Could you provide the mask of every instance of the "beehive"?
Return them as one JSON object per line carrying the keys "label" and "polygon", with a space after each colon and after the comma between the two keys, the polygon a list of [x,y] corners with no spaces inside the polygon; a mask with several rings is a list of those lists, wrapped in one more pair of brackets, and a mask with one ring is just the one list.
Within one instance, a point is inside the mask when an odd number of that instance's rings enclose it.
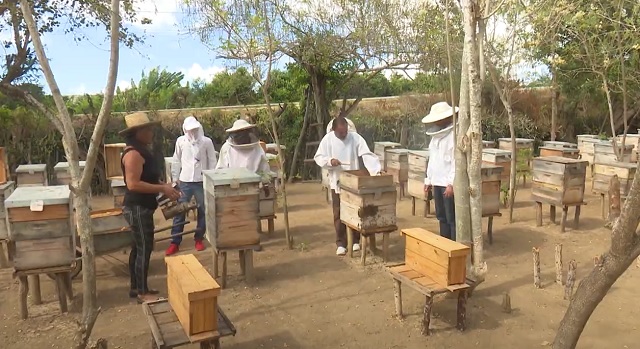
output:
{"label": "beehive", "polygon": [[503,169],[501,173],[501,179],[503,183],[508,183],[511,171],[511,152],[507,150],[495,149],[483,149],[482,156],[482,163],[488,165],[500,167]]}
{"label": "beehive", "polygon": [[8,239],[8,229],[6,217],[5,203],[5,199],[7,199],[15,189],[15,182],[11,181],[5,182],[7,183],[0,184],[0,240],[4,240]]}
{"label": "beehive", "polygon": [[539,148],[540,153],[540,157],[554,156],[565,157],[574,159],[578,159],[580,154],[579,150],[577,148],[558,147],[548,146],[544,146]]}
{"label": "beehive", "polygon": [[393,148],[395,149],[387,149],[386,152],[385,157],[387,165],[386,166],[386,170],[387,174],[393,175],[394,183],[406,183],[408,179],[409,164],[408,161],[408,149]]}
{"label": "beehive", "polygon": [[382,166],[382,170],[386,171],[387,169],[386,156],[386,152],[388,149],[392,149],[401,147],[401,143],[389,142],[374,142],[374,152],[378,157],[380,161]]}
{"label": "beehive", "polygon": [[402,232],[406,239],[405,244],[405,264],[414,270],[432,279],[437,283],[443,286],[447,286],[465,283],[466,279],[466,261],[470,251],[469,247],[420,228],[413,228],[411,229],[403,229]]}
{"label": "beehive", "polygon": [[389,175],[372,176],[365,170],[356,170],[354,171],[343,171],[340,176],[340,217],[343,222],[359,230],[363,230],[387,227],[396,225],[396,188],[393,182],[393,177]]}
{"label": "beehive", "polygon": [[[629,145],[633,147],[631,157],[631,162],[637,162],[638,160],[638,151],[640,148],[640,134],[627,134],[625,140],[624,138],[625,144]],[[617,135],[617,140],[618,144],[622,144],[623,139],[623,135],[619,135],[618,137]]]}
{"label": "beehive", "polygon": [[19,165],[16,170],[17,187],[36,186],[48,186],[48,175],[46,167],[46,164],[30,164],[28,165]]}
{"label": "beehive", "polygon": [[631,157],[633,149],[633,145],[625,145],[624,150],[621,144],[616,144],[618,151],[622,151],[622,157],[618,158],[615,153],[614,150],[613,142],[609,141],[604,142],[594,143],[594,164],[602,163],[621,162],[631,162]]}
{"label": "beehive", "polygon": [[172,177],[173,157],[166,157],[164,158],[165,164],[164,163],[165,169],[165,183],[170,183],[178,180],[178,178],[174,179]]}
{"label": "beehive", "polygon": [[628,194],[636,172],[637,167],[637,163],[630,163],[612,162],[610,163],[595,163],[593,169],[592,188],[593,192],[607,194],[608,193],[610,181],[613,175],[617,175],[620,183],[620,191],[621,197],[626,197]]}
{"label": "beehive", "polygon": [[586,173],[588,162],[584,160],[579,160],[562,157],[538,157],[533,160],[533,170],[532,199],[536,201],[548,203],[556,206],[575,205],[583,203],[584,196]]}
{"label": "beehive", "polygon": [[49,267],[70,266],[75,259],[75,251],[76,233],[73,221],[73,206],[71,193],[68,186],[51,186],[47,187],[19,187],[4,201],[7,212],[7,221],[9,225],[9,238],[14,244],[12,256],[16,270],[26,270]]}
{"label": "beehive", "polygon": [[427,195],[424,191],[424,181],[428,164],[429,156],[429,151],[410,150],[408,156],[409,168],[407,190],[410,195],[417,198],[422,198],[426,199]]}
{"label": "beehive", "polygon": [[166,257],[168,298],[170,305],[188,337],[202,333],[216,331],[218,327],[217,320],[217,299],[220,294],[220,286],[206,270],[193,254]]}
{"label": "beehive", "polygon": [[118,208],[122,207],[124,198],[126,191],[126,185],[124,181],[120,179],[111,179],[110,181],[111,191],[113,196],[114,202],[114,207]]}
{"label": "beehive", "polygon": [[501,176],[503,169],[502,167],[486,164],[482,164],[481,171],[482,193],[482,215],[490,215],[499,213],[500,209],[501,180]]}
{"label": "beehive", "polygon": [[206,223],[207,227],[206,237],[214,248],[235,248],[245,246],[256,245],[260,243],[258,231],[259,209],[259,184],[261,180],[260,176],[245,168],[229,168],[225,169],[203,171],[205,192]]}
{"label": "beehive", "polygon": [[483,140],[482,143],[482,148],[485,149],[496,148],[496,144],[495,141],[487,141]]}
{"label": "beehive", "polygon": [[[69,170],[69,162],[58,162],[54,167],[54,175],[57,185],[68,185],[71,181],[71,176]],[[79,161],[80,171],[83,171],[86,165],[86,161]]]}
{"label": "beehive", "polygon": [[593,164],[594,144],[601,142],[596,135],[577,135],[577,144],[581,159],[587,161],[591,164]]}
{"label": "beehive", "polygon": [[8,163],[8,157],[6,151],[4,147],[0,147],[0,184],[7,183],[10,179],[10,175]]}
{"label": "beehive", "polygon": [[104,148],[105,160],[105,164],[106,178],[110,180],[111,179],[122,179],[123,175],[122,170],[121,158],[123,152],[126,147],[126,143],[116,143],[114,144],[105,144]]}
{"label": "beehive", "polygon": [[267,188],[261,188],[259,192],[259,217],[269,217],[275,215],[276,193],[275,186],[275,173],[272,173],[272,178],[271,182]]}
{"label": "beehive", "polygon": [[[533,157],[534,145],[534,140],[530,139],[520,138],[515,138],[516,146],[516,153],[515,155],[518,166],[518,172],[524,171],[528,171],[531,166],[531,161]],[[511,138],[499,138],[499,149],[511,151]]]}

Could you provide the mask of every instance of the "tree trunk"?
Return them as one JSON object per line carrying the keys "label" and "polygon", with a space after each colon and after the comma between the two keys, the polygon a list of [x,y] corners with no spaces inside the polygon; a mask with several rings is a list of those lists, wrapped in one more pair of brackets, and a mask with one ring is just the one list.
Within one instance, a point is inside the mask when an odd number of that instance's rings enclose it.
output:
{"label": "tree trunk", "polygon": [[311,88],[307,87],[305,94],[305,110],[303,118],[303,124],[294,152],[288,178],[287,179],[288,183],[292,183],[297,171],[298,167],[298,157],[300,152],[303,148],[303,145],[308,128],[311,109],[312,96],[311,95]]}
{"label": "tree trunk", "polygon": [[619,217],[621,213],[621,203],[620,186],[620,182],[617,175],[615,175],[611,178],[608,190],[609,210],[607,222],[605,226],[610,228],[614,226],[616,221]]}
{"label": "tree trunk", "polygon": [[559,94],[556,75],[557,75],[555,68],[552,68],[551,72],[552,74],[552,99],[551,124],[550,137],[551,141],[556,141],[557,129],[558,102]]}
{"label": "tree trunk", "polygon": [[[306,69],[310,76],[311,84],[313,92],[314,102],[316,113],[316,119],[318,123],[322,123],[324,125],[330,120],[329,113],[330,101],[327,101],[326,92],[327,82],[325,77],[315,72],[315,69]],[[324,135],[324,127],[318,127],[318,139],[322,139]]]}

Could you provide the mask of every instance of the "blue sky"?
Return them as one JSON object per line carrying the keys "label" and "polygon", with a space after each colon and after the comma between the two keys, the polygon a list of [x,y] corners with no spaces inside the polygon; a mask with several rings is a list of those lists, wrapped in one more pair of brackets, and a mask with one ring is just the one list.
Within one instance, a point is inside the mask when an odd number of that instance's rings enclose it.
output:
{"label": "blue sky", "polygon": [[[143,71],[147,72],[155,67],[165,68],[170,71],[182,71],[185,75],[185,79],[191,81],[197,78],[210,79],[215,73],[224,69],[225,61],[215,60],[215,53],[205,46],[195,34],[188,33],[185,23],[187,19],[179,7],[178,0],[161,0],[153,1],[143,0],[137,2],[138,18],[147,17],[152,19],[152,25],[142,25],[134,23],[126,24],[141,34],[144,30],[145,42],[131,49],[121,45],[118,78],[118,86],[122,88],[129,86],[131,80],[138,82]],[[104,28],[97,29],[85,29],[80,33],[87,38],[77,43],[72,34],[64,34],[63,29],[45,35],[43,39],[48,57],[58,84],[63,94],[99,93],[104,89],[109,63],[109,51],[108,34]],[[50,91],[43,80],[45,91]]]}

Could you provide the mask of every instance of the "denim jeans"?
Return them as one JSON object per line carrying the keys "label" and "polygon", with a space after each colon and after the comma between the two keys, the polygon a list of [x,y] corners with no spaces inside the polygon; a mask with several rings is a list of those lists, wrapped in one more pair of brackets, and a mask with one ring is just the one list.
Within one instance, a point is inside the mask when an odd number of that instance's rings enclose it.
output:
{"label": "denim jeans", "polygon": [[[178,202],[190,202],[193,196],[194,197],[198,206],[197,209],[197,220],[196,231],[194,237],[197,242],[203,239],[206,227],[205,217],[204,191],[202,182],[180,182],[179,188],[182,194]],[[184,222],[186,218],[186,213],[174,217],[173,224],[174,225],[180,224]],[[172,228],[171,233],[172,235],[181,234],[184,230],[184,225],[180,225]],[[182,239],[182,235],[172,237],[172,243],[175,244],[180,245]]]}
{"label": "denim jeans", "polygon": [[433,196],[436,213],[436,218],[438,219],[440,226],[440,235],[456,242],[456,231],[455,210],[454,197],[452,196],[448,198],[443,195],[447,187],[437,186],[433,186]]}

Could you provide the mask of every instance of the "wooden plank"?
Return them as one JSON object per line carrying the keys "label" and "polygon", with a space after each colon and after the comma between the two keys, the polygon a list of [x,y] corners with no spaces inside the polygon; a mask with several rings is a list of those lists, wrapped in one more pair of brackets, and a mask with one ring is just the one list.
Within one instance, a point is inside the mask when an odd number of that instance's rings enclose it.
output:
{"label": "wooden plank", "polygon": [[404,235],[410,236],[431,245],[437,246],[447,252],[453,257],[458,256],[464,255],[465,256],[469,253],[470,249],[469,247],[454,241],[445,238],[424,229],[420,228],[411,228],[409,229],[402,229],[401,232]]}
{"label": "wooden plank", "polygon": [[9,208],[7,209],[9,222],[21,222],[42,221],[69,218],[70,214],[69,204],[60,204],[58,205],[48,205],[43,207],[43,211],[37,212],[31,211],[29,207],[21,207]]}
{"label": "wooden plank", "polygon": [[142,307],[145,314],[152,333],[152,336],[158,348],[161,348],[165,345],[164,340],[154,316],[151,309],[150,309],[148,304],[144,303],[143,302]]}
{"label": "wooden plank", "polygon": [[429,244],[417,239],[410,236],[406,236],[405,248],[431,261],[436,264],[441,266],[448,269],[449,263],[449,253],[435,246]]}

